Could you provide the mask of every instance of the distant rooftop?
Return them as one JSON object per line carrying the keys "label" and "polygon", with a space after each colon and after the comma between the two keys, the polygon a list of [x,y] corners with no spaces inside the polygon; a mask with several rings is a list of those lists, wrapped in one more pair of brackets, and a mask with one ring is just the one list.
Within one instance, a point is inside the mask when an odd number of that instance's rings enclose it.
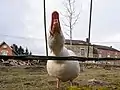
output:
{"label": "distant rooftop", "polygon": [[[82,40],[72,40],[72,44],[75,45],[83,44],[87,44],[87,42]],[[68,39],[67,39],[64,41],[66,42],[64,43],[69,45],[70,44],[70,40]]]}
{"label": "distant rooftop", "polygon": [[[105,46],[101,45],[91,44],[89,45],[93,46],[98,49],[108,50],[115,51],[120,51],[116,49],[111,46]],[[87,45],[89,44],[85,41],[81,40],[72,40],[72,45]],[[71,40],[67,39],[65,40],[65,44],[70,45],[70,41]]]}
{"label": "distant rooftop", "polygon": [[109,46],[97,45],[92,45],[98,49],[108,50],[115,51],[120,51],[116,49],[111,46],[109,48]]}

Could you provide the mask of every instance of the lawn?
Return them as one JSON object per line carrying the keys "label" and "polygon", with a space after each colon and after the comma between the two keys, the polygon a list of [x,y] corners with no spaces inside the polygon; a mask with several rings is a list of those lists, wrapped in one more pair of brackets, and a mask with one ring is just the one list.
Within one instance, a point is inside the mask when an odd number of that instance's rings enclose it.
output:
{"label": "lawn", "polygon": [[[22,67],[10,67],[7,66],[3,67],[4,66],[0,67],[0,90],[56,90],[56,85],[55,78],[48,76],[45,66],[40,66]],[[120,90],[120,70],[119,68],[115,68],[110,70],[108,70],[101,68],[88,68],[83,71],[85,72],[81,72],[79,76],[74,80],[74,86],[72,87],[71,88],[69,82],[61,83],[61,86],[59,90]],[[93,80],[98,80],[95,82],[89,82]]]}

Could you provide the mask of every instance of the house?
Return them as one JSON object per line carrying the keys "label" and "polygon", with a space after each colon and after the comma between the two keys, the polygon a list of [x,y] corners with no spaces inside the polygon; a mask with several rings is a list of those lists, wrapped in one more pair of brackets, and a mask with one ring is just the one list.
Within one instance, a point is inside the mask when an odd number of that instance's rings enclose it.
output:
{"label": "house", "polygon": [[7,43],[3,42],[0,44],[0,55],[8,55],[9,56],[16,55],[16,52],[14,51],[13,50]]}
{"label": "house", "polygon": [[[88,49],[88,43],[86,41],[80,40],[72,40],[72,45],[70,45],[70,41],[71,40],[67,39],[65,41],[65,46],[69,49],[75,52],[76,55],[82,57],[87,57]],[[92,45],[90,45],[89,48],[89,57],[93,57],[94,55],[93,56],[93,51],[94,49]]]}
{"label": "house", "polygon": [[[99,58],[97,57],[101,58],[105,58],[109,57],[114,58],[120,58],[120,51],[116,49],[111,46],[110,47],[108,46],[98,45],[90,44],[89,49],[89,57],[94,57]],[[86,39],[86,41],[80,40],[72,40],[72,45],[70,45],[70,41],[71,40],[67,39],[65,41],[65,46],[69,49],[75,52],[76,55],[82,57],[87,57],[88,49],[88,44]]]}
{"label": "house", "polygon": [[96,49],[97,54],[96,52],[97,56],[97,57],[102,58],[108,58],[106,57],[110,58],[108,57],[113,58],[120,58],[120,51],[116,49],[111,46],[109,47],[110,46],[97,45],[93,45],[94,49]]}

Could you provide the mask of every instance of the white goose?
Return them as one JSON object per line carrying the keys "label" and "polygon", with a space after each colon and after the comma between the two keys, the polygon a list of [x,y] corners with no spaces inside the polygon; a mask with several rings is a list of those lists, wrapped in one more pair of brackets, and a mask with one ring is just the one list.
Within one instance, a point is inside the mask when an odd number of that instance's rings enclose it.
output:
{"label": "white goose", "polygon": [[[57,80],[57,88],[59,88],[60,80],[64,82],[66,81],[70,81],[72,85],[73,78],[74,79],[78,76],[80,69],[79,62],[77,61],[70,61],[66,60],[68,61],[64,60],[60,61],[61,60],[48,60],[47,63],[47,71],[49,75],[55,77]],[[48,39],[48,44],[51,51],[50,56],[58,56],[62,57],[67,56],[75,56],[74,52],[71,51],[66,48],[65,49],[64,42],[65,40],[62,32],[61,29],[59,18],[59,13],[56,11],[55,10],[52,14],[51,26]]]}

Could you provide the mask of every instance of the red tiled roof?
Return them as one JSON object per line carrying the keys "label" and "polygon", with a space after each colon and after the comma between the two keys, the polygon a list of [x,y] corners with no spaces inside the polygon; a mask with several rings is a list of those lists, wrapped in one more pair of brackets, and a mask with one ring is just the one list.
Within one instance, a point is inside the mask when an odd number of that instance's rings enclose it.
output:
{"label": "red tiled roof", "polygon": [[99,49],[107,50],[116,51],[120,51],[110,46],[109,48],[109,46],[97,45],[92,45],[96,48]]}

